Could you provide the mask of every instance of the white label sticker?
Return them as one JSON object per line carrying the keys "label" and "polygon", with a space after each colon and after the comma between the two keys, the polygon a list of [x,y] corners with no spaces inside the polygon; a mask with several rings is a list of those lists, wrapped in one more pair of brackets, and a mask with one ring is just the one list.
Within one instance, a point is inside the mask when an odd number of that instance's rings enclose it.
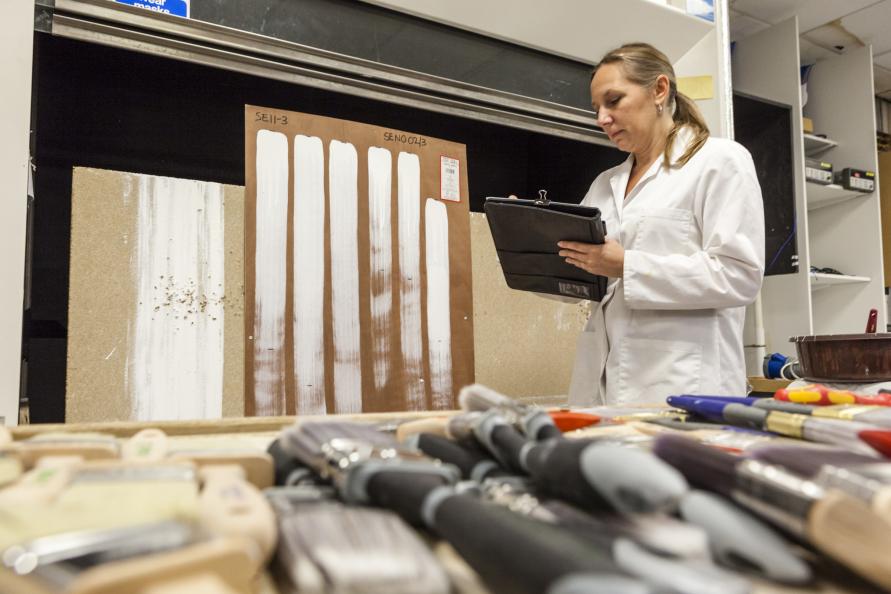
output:
{"label": "white label sticker", "polygon": [[459,160],[445,156],[441,156],[441,199],[451,201],[460,202],[460,164]]}

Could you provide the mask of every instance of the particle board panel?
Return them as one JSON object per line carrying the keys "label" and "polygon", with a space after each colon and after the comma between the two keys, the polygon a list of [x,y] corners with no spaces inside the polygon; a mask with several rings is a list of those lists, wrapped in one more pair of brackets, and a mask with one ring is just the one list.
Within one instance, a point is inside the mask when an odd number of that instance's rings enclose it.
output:
{"label": "particle board panel", "polygon": [[505,282],[485,215],[481,213],[471,213],[471,241],[472,245],[476,381],[513,397],[524,398],[567,394],[575,355],[576,341],[586,322],[589,311],[588,302],[563,302],[558,299],[510,289]]}
{"label": "particle board panel", "polygon": [[[87,168],[75,168],[72,180],[72,226],[66,396],[66,422],[84,422],[143,420],[170,420],[189,417],[241,416],[243,409],[243,188]],[[210,188],[221,202],[222,230],[223,279],[211,289],[201,278],[175,280],[153,271],[159,278],[146,279],[146,271],[140,269],[140,243],[145,257],[152,249],[145,227],[140,228],[140,203],[147,188],[174,186],[191,183],[197,192]],[[181,323],[183,333],[161,336],[157,344],[161,362],[166,351],[195,353],[195,359],[177,368],[188,377],[177,377],[158,364],[159,358],[144,358],[142,366],[133,360],[140,338],[172,322]],[[188,389],[192,372],[214,356],[220,356],[220,408],[198,414],[175,412],[201,410],[191,406],[198,390]],[[139,414],[137,399],[147,397],[146,385],[165,380],[174,388],[164,399],[173,401],[174,408]],[[196,334],[188,330],[202,324],[221,334],[222,344],[218,354],[204,355],[205,344],[194,344]],[[189,251],[190,243],[182,237],[179,251],[168,255],[175,260],[207,262],[208,255]],[[151,304],[141,302],[140,282],[151,281],[148,293]],[[139,308],[151,315],[143,318],[144,327],[136,328]],[[207,214],[197,207],[193,215],[198,222]],[[174,199],[157,192],[152,196],[161,201]],[[181,228],[176,226],[168,240],[174,241]],[[136,375],[148,378],[140,387]]]}

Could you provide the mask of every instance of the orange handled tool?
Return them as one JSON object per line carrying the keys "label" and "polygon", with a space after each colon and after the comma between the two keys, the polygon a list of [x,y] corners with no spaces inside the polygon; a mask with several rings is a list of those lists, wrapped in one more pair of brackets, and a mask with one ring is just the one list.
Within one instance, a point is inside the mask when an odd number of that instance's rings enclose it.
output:
{"label": "orange handled tool", "polygon": [[593,425],[599,423],[600,417],[596,415],[586,413],[576,412],[564,409],[549,411],[549,414],[557,427],[564,433]]}
{"label": "orange handled tool", "polygon": [[813,405],[855,404],[891,406],[891,394],[882,393],[873,395],[865,395],[843,390],[833,390],[821,384],[812,384],[803,387],[780,389],[775,393],[774,398],[780,400]]}

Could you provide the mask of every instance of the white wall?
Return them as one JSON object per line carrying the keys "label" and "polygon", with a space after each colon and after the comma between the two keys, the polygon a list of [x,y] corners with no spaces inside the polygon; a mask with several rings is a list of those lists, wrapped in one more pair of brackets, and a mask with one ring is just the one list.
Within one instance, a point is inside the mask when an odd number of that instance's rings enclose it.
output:
{"label": "white wall", "polygon": [[17,424],[19,395],[26,219],[26,199],[28,168],[34,9],[34,0],[16,0],[4,3],[4,16],[0,41],[0,80],[3,84],[3,108],[0,113],[0,188],[0,276],[2,283],[0,294],[0,416],[6,425]]}

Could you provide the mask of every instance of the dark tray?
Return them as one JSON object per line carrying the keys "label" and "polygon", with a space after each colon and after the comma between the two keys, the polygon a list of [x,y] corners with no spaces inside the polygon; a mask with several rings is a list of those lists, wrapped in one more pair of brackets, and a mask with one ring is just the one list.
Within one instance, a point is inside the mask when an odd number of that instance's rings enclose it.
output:
{"label": "dark tray", "polygon": [[802,374],[805,379],[823,382],[848,382],[871,383],[891,380],[891,333],[877,333],[875,334],[849,334],[798,336],[790,338],[790,342],[795,343]]}

